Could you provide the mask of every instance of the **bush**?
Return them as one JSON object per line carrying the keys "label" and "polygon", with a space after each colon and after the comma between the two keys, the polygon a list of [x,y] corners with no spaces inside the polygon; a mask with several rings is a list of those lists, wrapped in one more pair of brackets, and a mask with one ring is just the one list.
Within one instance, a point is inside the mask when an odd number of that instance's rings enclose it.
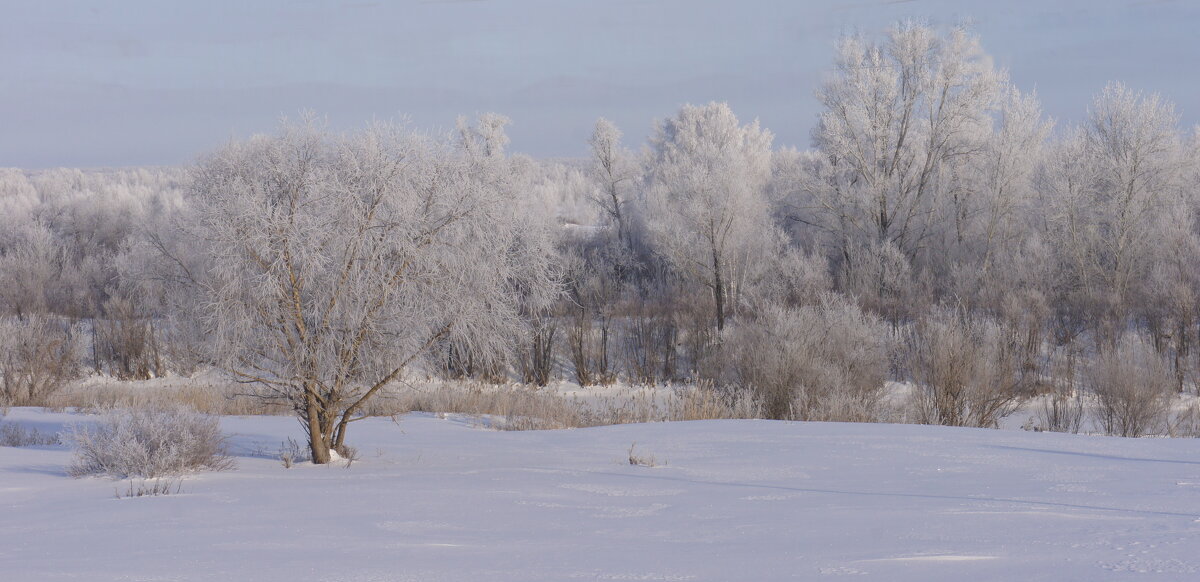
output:
{"label": "bush", "polygon": [[30,428],[18,423],[10,422],[0,422],[0,446],[11,447],[19,447],[49,445],[59,444],[58,434],[41,433],[37,428]]}
{"label": "bush", "polygon": [[79,369],[73,334],[69,326],[44,317],[32,317],[24,320],[12,319],[0,322],[0,406],[44,406],[48,398],[77,376]]}
{"label": "bush", "polygon": [[1160,429],[1166,418],[1170,392],[1174,385],[1174,378],[1168,365],[1156,352],[1151,342],[1134,334],[1127,334],[1116,346],[1103,350],[1091,364],[1086,372],[1086,380],[1097,398],[1099,419],[1106,434],[1129,437],[1137,437]]}
{"label": "bush", "polygon": [[234,462],[227,454],[217,418],[195,412],[183,407],[110,410],[96,426],[75,426],[66,436],[66,440],[74,446],[76,455],[68,472],[75,477],[104,474],[120,478],[134,477],[153,478],[202,470],[223,470],[232,468]]}
{"label": "bush", "polygon": [[1077,433],[1081,430],[1084,418],[1083,396],[1078,385],[1075,362],[1076,356],[1075,352],[1067,351],[1062,358],[1054,359],[1049,369],[1050,373],[1049,389],[1044,396],[1038,413],[1040,429],[1047,431]]}
{"label": "bush", "polygon": [[1188,437],[1193,438],[1200,437],[1200,406],[1194,403],[1180,410],[1177,410],[1170,414],[1167,424],[1167,434],[1171,437],[1177,438],[1182,437]]}
{"label": "bush", "polygon": [[904,357],[909,379],[914,383],[918,418],[921,423],[953,426],[996,427],[999,420],[1014,411],[1026,385],[1021,355],[1023,347],[1017,334],[988,319],[973,318],[961,309],[938,307],[918,321],[908,335]]}
{"label": "bush", "polygon": [[93,320],[94,330],[94,346],[97,372],[105,368],[112,375],[123,380],[143,380],[164,375],[165,366],[160,353],[154,327],[149,317],[144,314],[133,300],[121,297],[113,297],[104,303],[105,318]]}
{"label": "bush", "polygon": [[918,312],[922,294],[907,255],[891,241],[883,244],[849,245],[845,250],[844,259],[836,270],[840,290],[856,298],[861,306],[868,311],[879,314],[890,321],[902,321],[911,313]]}
{"label": "bush", "polygon": [[755,320],[741,322],[722,336],[723,353],[718,368],[705,373],[722,383],[750,389],[760,399],[765,417],[780,419],[868,422],[875,420],[888,368],[890,329],[878,317],[861,311],[855,304],[836,294],[824,294],[818,304],[795,308],[774,307],[765,309]]}

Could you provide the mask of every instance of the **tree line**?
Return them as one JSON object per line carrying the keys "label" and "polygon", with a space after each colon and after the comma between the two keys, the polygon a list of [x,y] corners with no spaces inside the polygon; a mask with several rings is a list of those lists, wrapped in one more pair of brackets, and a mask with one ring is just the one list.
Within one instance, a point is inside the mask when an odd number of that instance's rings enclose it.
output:
{"label": "tree line", "polygon": [[1045,429],[1076,430],[1082,393],[1099,400],[1106,431],[1136,436],[1163,415],[1170,392],[1194,391],[1200,363],[1200,229],[1200,132],[1184,132],[1172,104],[1116,83],[1102,89],[1079,124],[1059,127],[1042,113],[1036,95],[1016,89],[969,31],[904,22],[877,38],[846,36],[818,96],[823,108],[809,149],[775,148],[769,130],[740,120],[726,104],[688,105],[655,125],[648,143],[636,152],[623,146],[621,130],[602,118],[595,124],[588,160],[546,161],[508,153],[504,116],[486,114],[443,136],[388,122],[337,135],[310,116],[202,156],[190,169],[0,171],[0,307],[3,311],[3,389],[7,404],[26,404],[85,369],[130,380],[216,367],[293,406],[309,431],[314,460],[325,463],[369,400],[411,369],[443,377],[546,384],[561,377],[581,384],[697,382],[728,393],[752,391],[770,418],[877,421],[887,380],[910,382],[918,422],[991,427],[1024,397],[1046,393]]}

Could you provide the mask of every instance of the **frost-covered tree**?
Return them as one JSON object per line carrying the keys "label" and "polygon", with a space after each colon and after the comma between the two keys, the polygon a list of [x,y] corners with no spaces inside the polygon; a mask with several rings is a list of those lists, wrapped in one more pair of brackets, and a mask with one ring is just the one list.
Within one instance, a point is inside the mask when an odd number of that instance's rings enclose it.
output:
{"label": "frost-covered tree", "polygon": [[1178,391],[1184,391],[1190,355],[1194,349],[1196,324],[1200,319],[1200,236],[1197,232],[1195,216],[1187,211],[1163,217],[1157,226],[1161,240],[1147,278],[1139,286],[1141,291],[1135,299],[1136,311],[1147,327],[1155,348],[1161,353],[1170,355]]}
{"label": "frost-covered tree", "polygon": [[1042,321],[1035,322],[1017,312],[1024,310],[1044,312],[1045,288],[1051,279],[1034,280],[1028,277],[1031,266],[1044,267],[1044,262],[1028,264],[1031,254],[1041,250],[1036,223],[1041,217],[1035,206],[1034,174],[1041,160],[1052,123],[1044,119],[1036,95],[1021,93],[1012,87],[1006,87],[997,107],[995,125],[981,143],[983,149],[968,162],[956,167],[949,195],[953,212],[952,228],[945,229],[927,263],[940,279],[939,295],[951,294],[972,309],[985,311],[992,315],[1036,332],[1042,328]]}
{"label": "frost-covered tree", "polygon": [[727,104],[713,103],[703,106],[685,105],[675,117],[659,123],[651,140],[651,155],[647,172],[646,219],[654,248],[680,277],[709,289],[714,301],[715,324],[718,330],[724,328],[727,316],[736,309],[741,293],[774,267],[767,258],[779,256],[783,238],[772,222],[764,190],[771,171],[771,134],[754,123],[741,125]]}
{"label": "frost-covered tree", "polygon": [[1142,95],[1120,84],[1111,84],[1095,100],[1084,135],[1086,159],[1096,164],[1093,204],[1098,204],[1103,214],[1095,227],[1100,231],[1099,248],[1095,249],[1103,278],[1115,301],[1122,303],[1129,298],[1131,287],[1149,266],[1145,253],[1152,251],[1159,217],[1181,209],[1180,168],[1182,145],[1177,127],[1178,119],[1173,106],[1156,95]]}
{"label": "frost-covered tree", "polygon": [[364,414],[364,405],[440,342],[451,341],[483,360],[503,358],[525,332],[519,303],[534,307],[551,299],[557,284],[514,210],[508,160],[503,154],[503,123],[488,115],[477,128],[461,124],[459,140],[428,137],[395,125],[379,124],[361,133],[335,139],[311,123],[284,126],[280,134],[234,143],[204,158],[196,170],[192,194],[197,211],[196,242],[211,257],[198,281],[210,313],[207,320],[213,359],[243,381],[256,383],[292,404],[308,432],[313,461],[325,464],[345,443],[347,426]]}
{"label": "frost-covered tree", "polygon": [[[811,161],[802,201],[796,205],[806,211],[805,218],[830,235],[834,247],[844,252],[839,261],[851,261],[855,255],[872,256],[890,245],[912,261],[928,250],[939,229],[961,225],[954,217],[973,212],[967,190],[957,187],[963,168],[977,160],[985,150],[1005,80],[982,51],[978,39],[959,27],[943,37],[931,27],[908,21],[893,27],[879,44],[854,36],[844,38],[838,47],[835,71],[816,93],[824,108],[813,139],[819,155]],[[872,249],[864,255],[853,250],[857,248]]]}
{"label": "frost-covered tree", "polygon": [[1029,225],[1021,220],[1033,193],[1031,177],[1039,161],[1052,124],[1043,118],[1037,95],[1023,94],[1012,86],[1004,88],[997,107],[995,128],[983,140],[981,150],[963,170],[960,187],[952,191],[955,213],[954,238],[961,245],[970,245],[968,260],[978,265],[983,274],[991,270],[997,255],[1025,237]]}
{"label": "frost-covered tree", "polygon": [[591,149],[592,175],[597,185],[598,191],[592,198],[616,228],[618,240],[627,246],[632,244],[630,240],[631,230],[629,211],[627,207],[630,200],[630,193],[639,175],[631,153],[621,146],[622,133],[614,124],[606,119],[602,118],[597,121],[589,142]]}
{"label": "frost-covered tree", "polygon": [[30,316],[46,312],[66,265],[66,253],[49,229],[39,222],[16,225],[8,232],[9,246],[0,251],[0,305],[1,313],[24,320]]}
{"label": "frost-covered tree", "polygon": [[1067,306],[1082,318],[1102,324],[1102,338],[1114,342],[1123,329],[1131,299],[1136,297],[1160,251],[1171,247],[1163,243],[1163,234],[1176,230],[1164,227],[1174,216],[1186,216],[1189,212],[1183,175],[1186,153],[1173,106],[1157,96],[1140,94],[1119,84],[1111,84],[1095,99],[1087,122],[1064,137],[1047,158],[1038,182],[1046,214],[1045,235],[1059,250],[1060,262],[1068,281]]}

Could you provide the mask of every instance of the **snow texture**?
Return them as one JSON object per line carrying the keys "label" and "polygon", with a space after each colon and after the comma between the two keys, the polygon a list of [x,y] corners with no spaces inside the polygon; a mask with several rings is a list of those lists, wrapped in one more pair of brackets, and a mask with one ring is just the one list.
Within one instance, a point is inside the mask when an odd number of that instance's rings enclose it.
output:
{"label": "snow texture", "polygon": [[[1191,439],[1137,439],[907,425],[720,421],[628,425],[562,431],[504,432],[481,429],[473,418],[415,414],[400,418],[363,421],[352,437],[361,457],[347,468],[301,465],[286,470],[276,457],[281,441],[300,432],[293,419],[284,417],[228,417],[221,420],[239,458],[237,471],[187,476],[178,495],[116,499],[112,493],[126,482],[66,476],[70,452],[62,447],[0,448],[0,562],[5,580],[324,580],[335,581],[550,580],[912,580],[1185,580],[1200,575],[1200,466]],[[94,417],[14,408],[6,419],[50,432]],[[638,453],[656,458],[655,467],[630,466],[627,453],[634,442]]]}

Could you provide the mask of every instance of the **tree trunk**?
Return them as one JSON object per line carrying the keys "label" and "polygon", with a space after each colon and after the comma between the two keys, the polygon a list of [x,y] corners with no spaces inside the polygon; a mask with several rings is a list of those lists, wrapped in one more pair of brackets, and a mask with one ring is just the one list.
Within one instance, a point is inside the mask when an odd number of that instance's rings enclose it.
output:
{"label": "tree trunk", "polygon": [[1188,326],[1181,317],[1178,323],[1176,348],[1174,356],[1174,369],[1176,378],[1177,392],[1182,393],[1184,389],[1185,372],[1183,367],[1186,365],[1188,344],[1187,343],[1187,335]]}
{"label": "tree trunk", "polygon": [[315,397],[311,392],[307,392],[305,399],[306,427],[309,434],[311,456],[313,464],[328,464],[331,460],[329,439],[322,425],[318,404]]}
{"label": "tree trunk", "polygon": [[713,291],[715,302],[716,319],[718,332],[723,330],[725,323],[725,285],[724,285],[719,257],[716,247],[714,246],[712,254],[713,256],[714,282]]}

